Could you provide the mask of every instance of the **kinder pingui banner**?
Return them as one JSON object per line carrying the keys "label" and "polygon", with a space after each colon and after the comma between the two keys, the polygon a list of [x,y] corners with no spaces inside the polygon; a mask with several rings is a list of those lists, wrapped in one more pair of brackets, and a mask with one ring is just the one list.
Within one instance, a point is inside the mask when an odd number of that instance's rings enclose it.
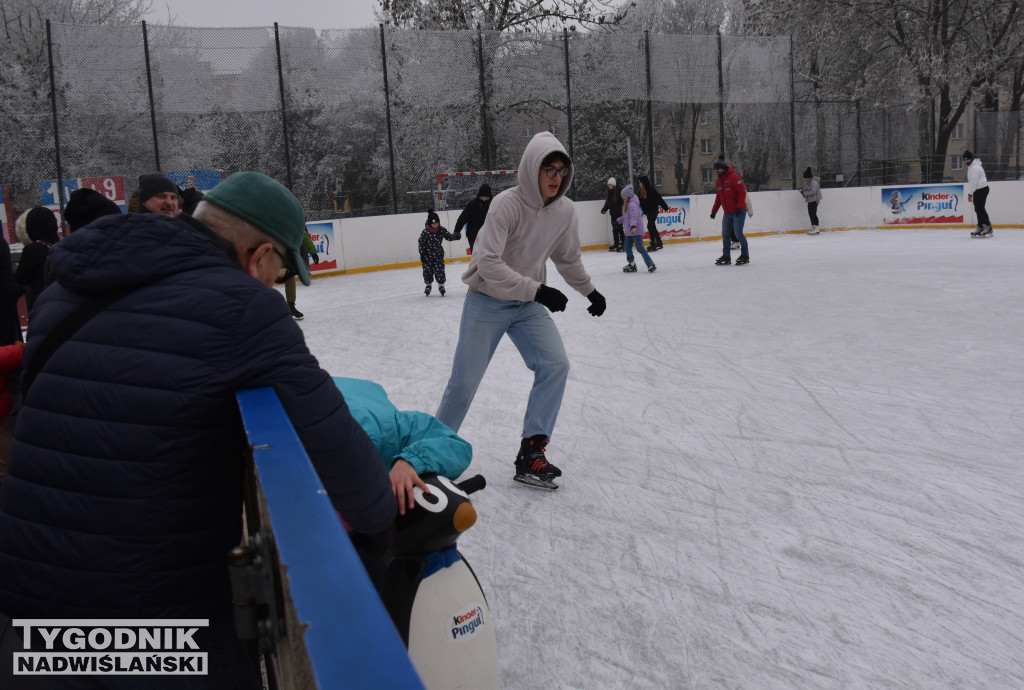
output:
{"label": "kinder pingui banner", "polygon": [[336,270],[338,266],[338,260],[341,256],[341,247],[338,241],[340,237],[340,227],[338,221],[317,221],[306,223],[306,228],[317,249],[319,262],[310,266],[311,273],[330,270]]}
{"label": "kinder pingui banner", "polygon": [[914,224],[937,224],[964,223],[963,205],[965,201],[964,186],[960,184],[945,184],[943,185],[932,185],[885,187],[881,189],[882,224],[889,225]]}
{"label": "kinder pingui banner", "polygon": [[690,219],[690,197],[663,197],[670,210],[660,212],[656,220],[657,230],[663,238],[679,238],[691,236]]}

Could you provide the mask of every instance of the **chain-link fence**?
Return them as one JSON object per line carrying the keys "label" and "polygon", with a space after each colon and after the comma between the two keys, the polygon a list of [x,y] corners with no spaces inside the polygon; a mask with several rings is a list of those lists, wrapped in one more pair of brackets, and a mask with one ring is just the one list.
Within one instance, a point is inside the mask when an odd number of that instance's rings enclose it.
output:
{"label": "chain-link fence", "polygon": [[[802,184],[801,172],[809,165],[827,186],[935,182],[955,171],[954,151],[936,152],[932,103],[871,108],[858,102],[827,102],[808,97],[814,86],[794,75],[790,37],[685,36],[641,33],[509,33],[474,31],[403,31],[380,28],[316,31],[302,27],[196,28],[165,26],[87,26],[52,24],[38,36],[43,55],[53,55],[24,74],[26,101],[0,113],[3,179],[16,209],[37,204],[46,181],[121,176],[129,197],[138,174],[154,170],[261,171],[287,183],[304,204],[310,219],[424,210],[436,203],[437,173],[515,169],[527,141],[538,131],[550,130],[564,142],[576,161],[573,199],[602,198],[609,176],[623,183],[647,174],[666,195],[712,191],[712,165],[721,155],[743,175],[751,189],[790,188]],[[992,179],[1020,176],[1020,122],[1015,113],[977,113],[974,147],[979,156],[988,155]]]}

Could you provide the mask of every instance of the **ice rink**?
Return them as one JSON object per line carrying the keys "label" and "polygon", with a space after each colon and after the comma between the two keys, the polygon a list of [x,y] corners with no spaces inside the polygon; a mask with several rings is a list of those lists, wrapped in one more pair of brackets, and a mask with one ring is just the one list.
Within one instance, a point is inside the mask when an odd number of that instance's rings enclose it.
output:
{"label": "ice rink", "polygon": [[[1024,688],[1024,230],[997,230],[993,239],[970,239],[967,230],[873,230],[751,238],[749,266],[714,266],[720,242],[677,243],[654,255],[657,273],[623,274],[624,254],[584,251],[584,262],[609,305],[603,318],[589,316],[586,299],[568,289],[549,263],[549,282],[570,295],[568,311],[554,315],[572,362],[570,380],[548,456],[565,474],[552,494],[511,482],[531,376],[507,337],[499,348],[461,432],[476,450],[468,475],[483,473],[490,485],[473,497],[480,519],[458,544],[482,582],[497,627],[502,689],[734,688],[765,690],[848,688]],[[297,292],[308,344],[328,372],[380,381],[398,408],[435,412],[450,370],[465,290],[461,263],[448,266],[448,295],[425,297],[419,268],[324,278]]]}

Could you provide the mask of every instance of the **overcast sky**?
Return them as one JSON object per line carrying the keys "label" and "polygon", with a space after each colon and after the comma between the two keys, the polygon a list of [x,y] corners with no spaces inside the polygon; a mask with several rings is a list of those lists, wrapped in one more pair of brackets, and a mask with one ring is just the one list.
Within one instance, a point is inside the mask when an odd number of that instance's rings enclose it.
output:
{"label": "overcast sky", "polygon": [[214,27],[235,26],[271,26],[275,21],[282,26],[308,26],[318,30],[330,28],[350,28],[376,25],[374,10],[377,6],[377,0],[217,0],[153,0],[153,12],[146,17],[149,23],[168,23],[169,15],[177,25]]}

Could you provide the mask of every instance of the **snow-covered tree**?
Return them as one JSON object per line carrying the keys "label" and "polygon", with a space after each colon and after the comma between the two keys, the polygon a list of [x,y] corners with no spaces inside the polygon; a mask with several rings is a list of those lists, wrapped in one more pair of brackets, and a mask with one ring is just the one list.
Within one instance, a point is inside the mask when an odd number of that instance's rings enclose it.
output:
{"label": "snow-covered tree", "polygon": [[43,170],[29,162],[53,159],[53,143],[46,33],[46,22],[74,25],[120,25],[140,22],[150,8],[148,0],[4,0],[0,5],[0,132],[4,142],[0,149],[0,167],[3,171],[3,182],[11,187],[14,204],[21,207],[38,202],[38,180],[55,175],[55,169]]}
{"label": "snow-covered tree", "polygon": [[933,179],[940,180],[951,135],[970,103],[980,103],[987,86],[999,75],[1019,64],[1024,46],[1020,0],[745,0],[747,30],[765,33],[792,32],[796,45],[796,66],[811,97],[857,99],[880,105],[903,101],[924,104],[935,102],[935,114],[928,108],[918,109],[921,153],[931,150],[931,119],[935,117],[934,160],[922,166],[922,177],[930,167]]}
{"label": "snow-covered tree", "polygon": [[630,3],[617,3],[612,0],[379,0],[380,6],[376,13],[379,20],[390,26],[406,29],[481,29],[491,31],[546,31],[597,27],[616,24],[622,20]]}

